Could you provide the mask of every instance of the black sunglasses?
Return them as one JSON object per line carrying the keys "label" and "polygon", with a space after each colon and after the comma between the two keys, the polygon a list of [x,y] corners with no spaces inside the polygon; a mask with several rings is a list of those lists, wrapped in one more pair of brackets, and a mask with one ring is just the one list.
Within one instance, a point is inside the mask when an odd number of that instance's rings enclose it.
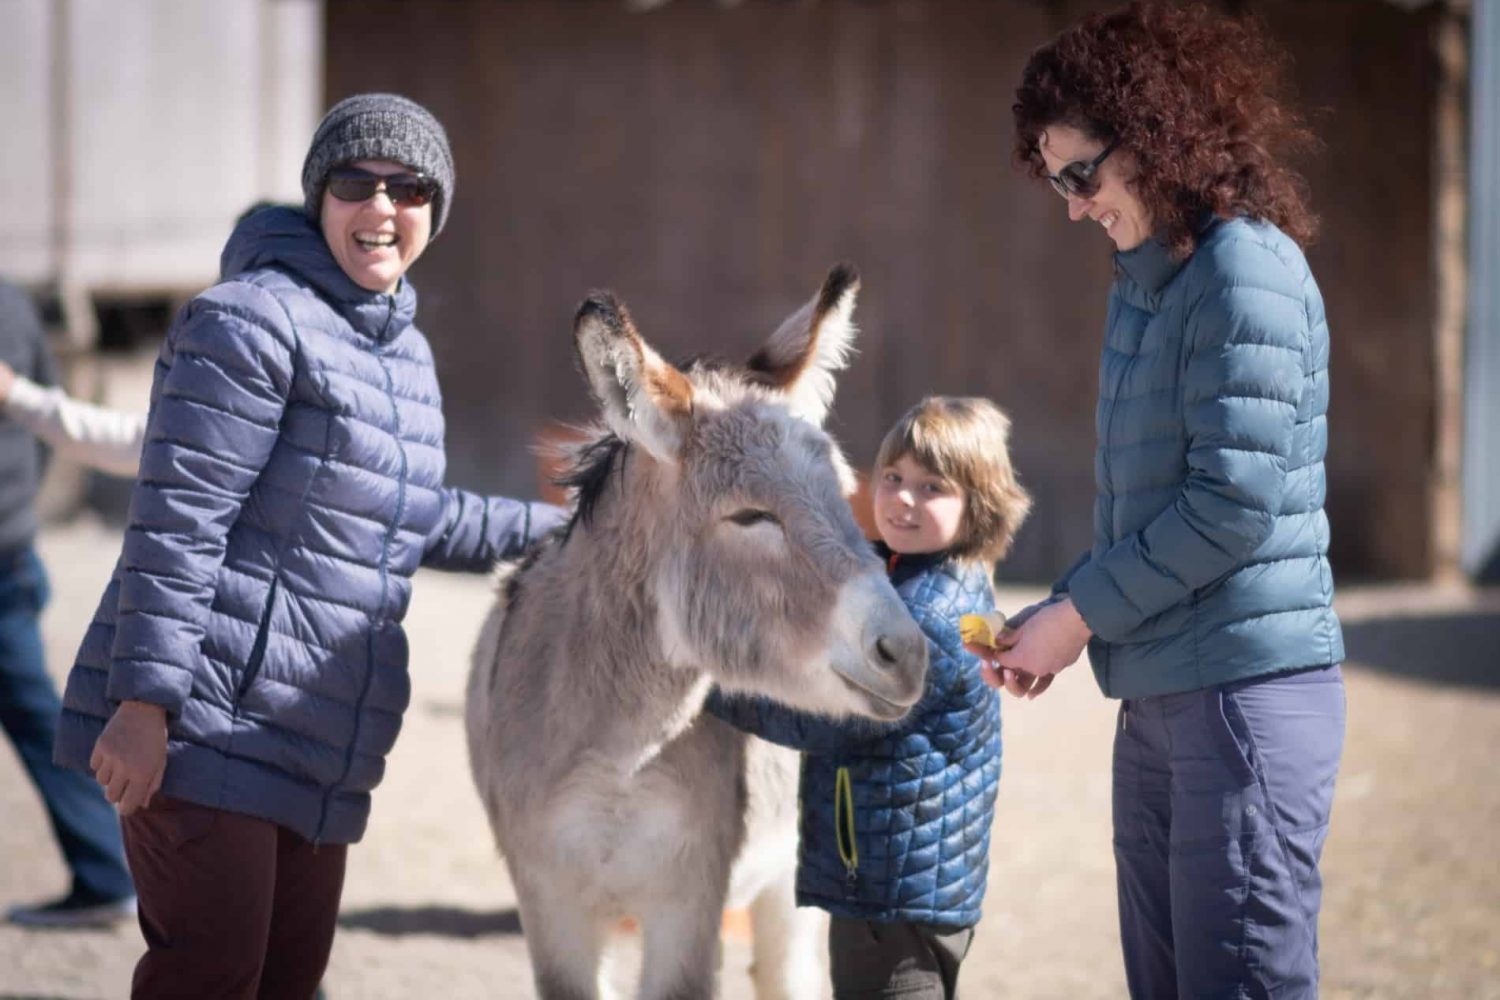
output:
{"label": "black sunglasses", "polygon": [[1098,169],[1119,144],[1119,138],[1110,142],[1092,161],[1074,161],[1067,164],[1059,170],[1057,174],[1047,174],[1046,178],[1059,195],[1065,198],[1072,196],[1082,198],[1090,198],[1098,192],[1100,185],[1095,176]]}
{"label": "black sunglasses", "polygon": [[383,189],[393,204],[399,206],[420,206],[428,204],[438,190],[436,180],[420,173],[402,173],[390,175],[381,175],[356,167],[339,167],[330,172],[327,189],[339,201],[355,203],[366,201]]}

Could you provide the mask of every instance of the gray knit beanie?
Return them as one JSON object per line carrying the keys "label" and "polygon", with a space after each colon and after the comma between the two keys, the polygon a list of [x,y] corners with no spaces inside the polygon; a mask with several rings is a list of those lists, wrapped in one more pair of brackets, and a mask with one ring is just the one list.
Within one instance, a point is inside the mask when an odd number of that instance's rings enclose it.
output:
{"label": "gray knit beanie", "polygon": [[432,239],[438,235],[446,220],[455,182],[453,160],[445,130],[439,121],[420,105],[399,95],[380,93],[349,96],[327,112],[315,132],[303,165],[302,178],[306,213],[317,223],[329,173],[336,167],[360,160],[386,160],[400,163],[433,179],[439,187],[432,208]]}

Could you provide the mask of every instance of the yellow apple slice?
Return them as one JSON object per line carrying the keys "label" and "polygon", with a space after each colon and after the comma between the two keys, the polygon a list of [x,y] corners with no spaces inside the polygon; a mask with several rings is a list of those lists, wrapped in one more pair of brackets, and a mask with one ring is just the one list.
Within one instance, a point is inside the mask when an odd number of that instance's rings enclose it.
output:
{"label": "yellow apple slice", "polygon": [[989,648],[997,648],[997,636],[1005,629],[1006,617],[1002,612],[993,611],[982,614],[965,614],[960,617],[959,626],[961,640],[966,644],[979,645]]}

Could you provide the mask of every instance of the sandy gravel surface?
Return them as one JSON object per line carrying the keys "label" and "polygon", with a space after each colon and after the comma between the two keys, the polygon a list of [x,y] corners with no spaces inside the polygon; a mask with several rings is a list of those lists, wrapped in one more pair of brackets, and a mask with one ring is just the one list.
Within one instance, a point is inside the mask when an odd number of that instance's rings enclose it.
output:
{"label": "sandy gravel surface", "polygon": [[[1322,924],[1325,998],[1500,998],[1500,791],[1494,760],[1500,741],[1500,596],[1396,588],[1349,591],[1341,600],[1358,662],[1348,668],[1351,725],[1325,869],[1328,884]],[[415,699],[376,801],[369,836],[352,854],[341,927],[326,982],[330,998],[533,997],[513,896],[470,787],[463,747],[460,705],[468,651],[488,595],[484,580],[424,573],[410,618]],[[987,913],[961,982],[973,998],[1110,998],[1124,995],[1115,926],[1108,816],[1109,750],[1114,707],[1100,698],[1086,670],[1077,667],[1038,703],[1006,703],[1006,752]],[[0,925],[0,997],[110,998],[127,996],[130,970],[141,945],[133,925],[106,932],[36,932]],[[47,531],[40,546],[54,577],[55,599],[44,620],[52,670],[61,678],[119,547],[117,533],[88,519]],[[63,891],[66,879],[37,800],[12,752],[0,754],[0,904],[42,898]],[[731,934],[725,950],[725,999],[748,1000],[748,946]],[[627,935],[617,978],[627,983],[638,953]],[[1004,594],[1002,607],[1018,607],[1029,591]]]}

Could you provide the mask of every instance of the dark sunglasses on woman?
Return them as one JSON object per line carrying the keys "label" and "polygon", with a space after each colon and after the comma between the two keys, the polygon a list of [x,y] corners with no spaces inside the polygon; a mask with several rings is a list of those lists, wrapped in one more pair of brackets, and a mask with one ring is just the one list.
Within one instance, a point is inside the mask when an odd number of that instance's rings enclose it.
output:
{"label": "dark sunglasses on woman", "polygon": [[1100,185],[1095,176],[1099,167],[1119,144],[1119,140],[1115,138],[1091,161],[1074,161],[1067,164],[1059,170],[1057,174],[1047,174],[1046,178],[1059,195],[1065,198],[1072,196],[1080,198],[1091,198],[1098,192]]}
{"label": "dark sunglasses on woman", "polygon": [[381,175],[356,167],[340,167],[330,171],[327,188],[330,193],[340,201],[356,203],[366,201],[383,189],[393,204],[399,206],[421,206],[429,203],[437,192],[437,184],[434,179],[419,173],[405,173]]}

